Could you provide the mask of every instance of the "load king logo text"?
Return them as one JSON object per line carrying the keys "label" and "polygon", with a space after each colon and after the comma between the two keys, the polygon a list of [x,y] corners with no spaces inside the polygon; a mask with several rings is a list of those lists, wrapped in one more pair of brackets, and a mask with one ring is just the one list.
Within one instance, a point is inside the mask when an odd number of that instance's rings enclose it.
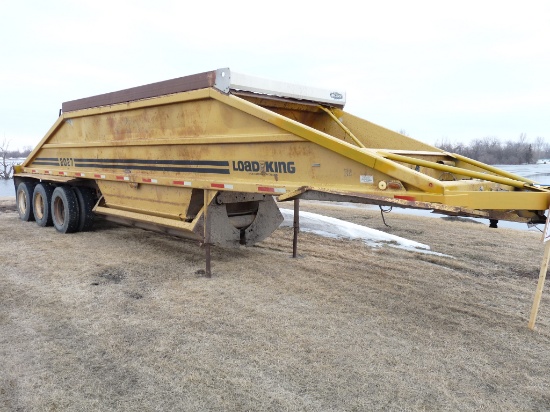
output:
{"label": "load king logo text", "polygon": [[254,172],[263,174],[272,173],[285,173],[294,174],[296,171],[295,163],[292,161],[288,162],[280,161],[232,161],[232,169],[235,171],[239,171]]}

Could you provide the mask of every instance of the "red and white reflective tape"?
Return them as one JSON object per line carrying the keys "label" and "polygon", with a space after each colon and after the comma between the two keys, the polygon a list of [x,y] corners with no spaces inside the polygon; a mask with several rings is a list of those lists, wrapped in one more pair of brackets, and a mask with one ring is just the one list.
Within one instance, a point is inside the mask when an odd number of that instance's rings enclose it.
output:
{"label": "red and white reflective tape", "polygon": [[215,188],[228,189],[233,189],[233,185],[231,184],[213,183],[211,183],[211,187]]}
{"label": "red and white reflective tape", "polygon": [[74,174],[76,175],[74,176],[79,177],[85,177],[85,174],[83,173],[78,172]]}
{"label": "red and white reflective tape", "polygon": [[33,169],[32,168],[31,173],[37,173],[37,170]]}
{"label": "red and white reflective tape", "polygon": [[154,183],[154,184],[158,183],[157,179],[147,178],[142,178],[142,182],[147,183]]}
{"label": "red and white reflective tape", "polygon": [[258,191],[274,193],[286,193],[286,189],[284,188],[271,187],[259,186],[258,189]]}
{"label": "red and white reflective tape", "polygon": [[98,174],[94,174],[94,178],[103,179],[107,178],[106,177],[105,175]]}
{"label": "red and white reflective tape", "polygon": [[188,181],[173,181],[174,186],[175,185],[188,186],[192,186],[192,183]]}
{"label": "red and white reflective tape", "polygon": [[128,181],[131,179],[127,176],[116,176],[116,180],[127,181]]}
{"label": "red and white reflective tape", "polygon": [[63,171],[59,171],[58,174],[61,175],[67,176],[67,172]]}
{"label": "red and white reflective tape", "polygon": [[50,174],[52,173],[48,170],[46,170],[45,169],[44,174]]}
{"label": "red and white reflective tape", "polygon": [[411,196],[394,195],[395,200],[396,199],[399,199],[409,201],[416,201],[416,198]]}

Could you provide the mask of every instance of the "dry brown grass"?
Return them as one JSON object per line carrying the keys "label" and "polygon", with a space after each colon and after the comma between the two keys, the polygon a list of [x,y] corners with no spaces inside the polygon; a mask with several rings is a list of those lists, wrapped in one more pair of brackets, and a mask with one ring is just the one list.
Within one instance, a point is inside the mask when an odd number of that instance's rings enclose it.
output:
{"label": "dry brown grass", "polygon": [[478,410],[549,410],[550,304],[544,296],[536,332],[528,330],[527,322],[543,249],[538,234],[504,229],[493,230],[481,225],[391,214],[391,230],[384,227],[377,212],[304,203],[303,209],[341,218],[431,245],[431,249],[454,257],[427,255],[386,247],[372,250],[358,241],[326,239],[312,234],[300,234],[300,259],[290,259],[292,229],[279,229],[271,238],[252,248],[233,250],[213,249],[213,279],[200,276],[204,255],[196,244],[153,233],[101,223],[94,232],[65,235],[18,220],[9,201],[0,201],[0,238],[5,239],[5,249],[0,255],[0,409],[8,411],[205,410],[251,411]]}

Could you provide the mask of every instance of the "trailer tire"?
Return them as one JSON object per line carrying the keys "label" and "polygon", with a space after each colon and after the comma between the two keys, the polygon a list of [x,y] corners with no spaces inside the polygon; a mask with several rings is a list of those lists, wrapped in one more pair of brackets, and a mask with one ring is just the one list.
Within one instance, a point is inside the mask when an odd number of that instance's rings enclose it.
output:
{"label": "trailer tire", "polygon": [[16,195],[17,203],[17,208],[19,216],[22,221],[33,221],[35,220],[33,211],[32,202],[33,195],[35,183],[31,182],[23,181],[17,187]]}
{"label": "trailer tire", "polygon": [[91,188],[85,187],[74,187],[73,189],[75,194],[77,198],[79,210],[79,218],[78,231],[88,231],[92,228],[94,221],[95,214],[93,213],[93,209],[97,201],[95,190]]}
{"label": "trailer tire", "polygon": [[39,183],[34,187],[32,205],[34,217],[37,224],[42,227],[51,226],[53,225],[52,217],[51,202],[54,187],[46,183]]}
{"label": "trailer tire", "polygon": [[51,202],[52,217],[54,226],[57,231],[61,233],[73,233],[78,230],[79,218],[78,200],[73,190],[68,186],[59,186],[54,189]]}

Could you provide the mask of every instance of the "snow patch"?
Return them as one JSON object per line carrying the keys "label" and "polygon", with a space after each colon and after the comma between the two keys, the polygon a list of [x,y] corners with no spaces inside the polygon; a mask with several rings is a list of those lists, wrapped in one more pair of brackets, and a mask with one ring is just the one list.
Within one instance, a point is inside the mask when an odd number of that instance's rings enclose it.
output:
{"label": "snow patch", "polygon": [[[360,239],[367,245],[371,247],[380,247],[384,245],[417,252],[437,255],[442,256],[449,256],[439,253],[430,251],[430,246],[414,241],[356,224],[338,219],[309,212],[300,211],[300,231],[314,233],[324,237],[354,239]],[[280,209],[285,221],[280,225],[293,227],[294,211],[290,209]]]}

